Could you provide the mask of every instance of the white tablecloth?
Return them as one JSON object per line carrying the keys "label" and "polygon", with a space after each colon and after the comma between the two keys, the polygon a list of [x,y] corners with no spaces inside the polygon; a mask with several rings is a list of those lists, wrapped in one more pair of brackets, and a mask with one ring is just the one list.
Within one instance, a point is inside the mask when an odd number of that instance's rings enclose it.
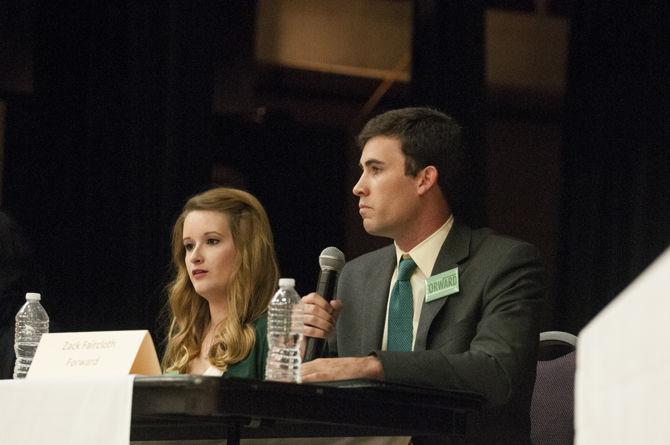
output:
{"label": "white tablecloth", "polygon": [[133,377],[126,375],[113,377],[41,378],[31,378],[19,380],[0,380],[0,444],[40,445],[129,445],[132,401]]}
{"label": "white tablecloth", "polygon": [[662,445],[670,443],[670,248],[631,284],[590,323],[580,332],[577,350],[577,366],[575,396],[575,413],[576,445],[608,445],[629,444]]}

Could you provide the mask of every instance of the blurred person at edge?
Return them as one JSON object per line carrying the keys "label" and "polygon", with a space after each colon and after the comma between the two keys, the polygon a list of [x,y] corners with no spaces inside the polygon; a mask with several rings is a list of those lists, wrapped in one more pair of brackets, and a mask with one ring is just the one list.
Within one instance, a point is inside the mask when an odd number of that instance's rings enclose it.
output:
{"label": "blurred person at edge", "polygon": [[43,292],[43,279],[36,265],[32,249],[13,218],[4,211],[0,211],[0,379],[12,379],[15,359],[14,342],[15,316],[25,301],[25,293],[30,292]]}

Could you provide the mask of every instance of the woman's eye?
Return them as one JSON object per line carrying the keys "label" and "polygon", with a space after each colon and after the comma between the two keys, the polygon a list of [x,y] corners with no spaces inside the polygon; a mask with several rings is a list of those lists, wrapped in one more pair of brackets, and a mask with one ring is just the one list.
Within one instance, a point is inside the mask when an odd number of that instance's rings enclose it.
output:
{"label": "woman's eye", "polygon": [[184,244],[184,247],[186,251],[191,251],[193,248],[193,244],[191,243],[186,243],[188,244]]}
{"label": "woman's eye", "polygon": [[211,245],[215,245],[219,243],[221,241],[217,239],[209,239],[208,238],[207,243]]}

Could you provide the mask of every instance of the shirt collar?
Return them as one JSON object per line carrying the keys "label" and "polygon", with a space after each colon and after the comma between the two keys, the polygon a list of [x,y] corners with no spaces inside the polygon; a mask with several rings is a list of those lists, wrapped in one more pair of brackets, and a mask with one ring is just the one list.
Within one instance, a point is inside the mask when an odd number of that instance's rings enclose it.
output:
{"label": "shirt collar", "polygon": [[441,248],[449,233],[453,225],[454,219],[452,214],[446,222],[432,234],[408,252],[403,252],[395,242],[396,258],[396,268],[403,255],[409,255],[415,262],[425,277],[429,277]]}

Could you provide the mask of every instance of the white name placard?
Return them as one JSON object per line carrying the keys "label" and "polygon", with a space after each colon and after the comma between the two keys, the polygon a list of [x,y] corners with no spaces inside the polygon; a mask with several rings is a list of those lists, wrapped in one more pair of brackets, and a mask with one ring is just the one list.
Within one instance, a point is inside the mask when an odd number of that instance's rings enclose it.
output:
{"label": "white name placard", "polygon": [[134,330],[130,331],[112,331],[57,333],[44,334],[41,339],[34,358],[26,378],[41,377],[78,376],[105,376],[135,374],[148,375],[160,375],[161,371],[156,352],[151,336],[147,330]]}

